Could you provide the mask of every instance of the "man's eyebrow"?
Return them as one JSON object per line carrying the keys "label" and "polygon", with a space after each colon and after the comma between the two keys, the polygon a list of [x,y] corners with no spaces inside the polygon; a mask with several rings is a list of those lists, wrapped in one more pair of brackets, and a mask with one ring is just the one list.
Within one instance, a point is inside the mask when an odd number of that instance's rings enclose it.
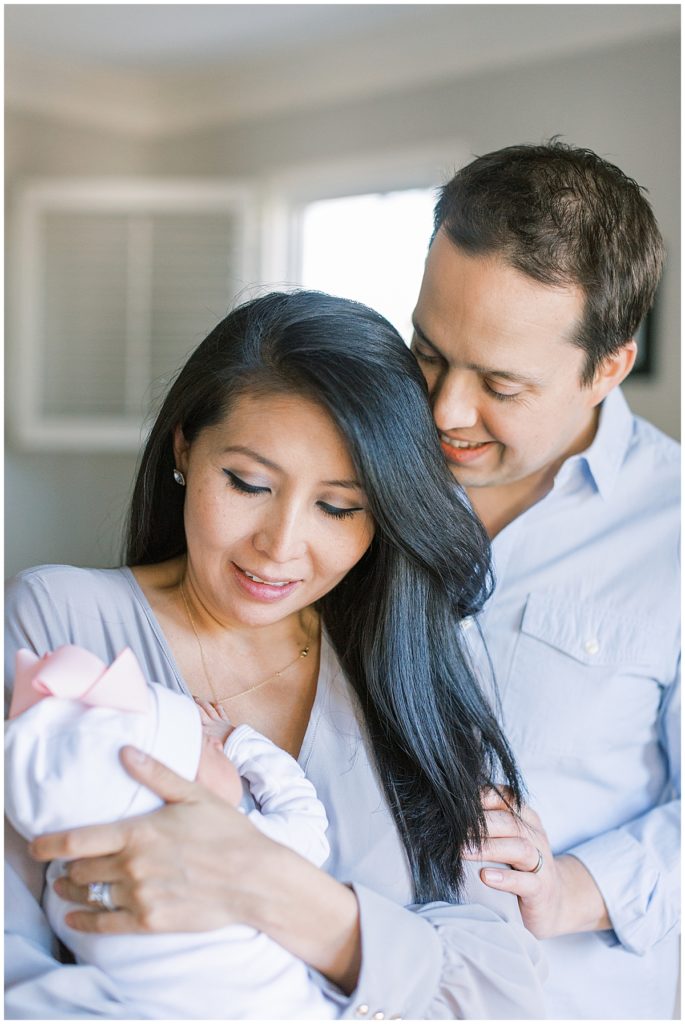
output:
{"label": "man's eyebrow", "polygon": [[[502,370],[475,363],[465,363],[464,367],[488,377],[493,377],[517,384],[540,386],[543,382],[541,378],[529,375],[520,374],[514,371]],[[415,332],[422,342],[429,347],[446,362],[448,361],[439,348],[426,335],[414,319],[412,323]]]}
{"label": "man's eyebrow", "polygon": [[[222,454],[233,452],[246,455],[261,464],[277,472],[283,473],[282,467],[247,446],[235,445],[222,448]],[[362,489],[360,483],[354,479],[339,479],[337,480],[324,480],[319,482],[325,486],[330,486],[348,489]]]}

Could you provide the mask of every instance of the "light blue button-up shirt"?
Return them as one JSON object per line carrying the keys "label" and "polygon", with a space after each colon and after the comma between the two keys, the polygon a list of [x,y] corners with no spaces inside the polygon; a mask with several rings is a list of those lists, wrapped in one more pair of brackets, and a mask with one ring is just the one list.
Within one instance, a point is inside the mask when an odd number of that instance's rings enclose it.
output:
{"label": "light blue button-up shirt", "polygon": [[[678,967],[679,899],[679,445],[632,414],[618,389],[603,402],[598,430],[591,447],[564,463],[549,494],[510,524],[493,541],[497,586],[479,619],[497,679],[504,725],[522,769],[531,805],[540,815],[555,853],[571,853],[584,863],[602,892],[614,930],[559,937],[542,943],[551,969],[546,991],[548,1015],[554,1018],[667,1018],[673,1015]],[[477,628],[467,621],[466,630],[482,673],[489,674]]]}

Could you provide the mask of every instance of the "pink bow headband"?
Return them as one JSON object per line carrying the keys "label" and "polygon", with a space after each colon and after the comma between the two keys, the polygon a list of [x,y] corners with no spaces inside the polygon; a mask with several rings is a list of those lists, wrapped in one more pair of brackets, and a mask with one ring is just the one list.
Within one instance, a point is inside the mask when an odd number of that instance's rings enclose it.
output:
{"label": "pink bow headband", "polygon": [[28,649],[21,649],[16,653],[14,689],[8,718],[14,718],[48,696],[81,701],[88,705],[135,712],[147,712],[149,705],[148,687],[136,658],[130,648],[125,648],[109,667],[95,655],[75,645],[64,645],[40,658]]}

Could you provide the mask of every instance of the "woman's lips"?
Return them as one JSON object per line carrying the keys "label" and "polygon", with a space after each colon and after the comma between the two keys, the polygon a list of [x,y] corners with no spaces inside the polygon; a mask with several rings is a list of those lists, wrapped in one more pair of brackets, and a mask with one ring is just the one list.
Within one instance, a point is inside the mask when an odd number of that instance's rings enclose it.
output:
{"label": "woman's lips", "polygon": [[280,583],[278,586],[275,581],[266,582],[259,579],[253,579],[254,574],[246,575],[249,571],[244,570],[233,563],[234,576],[237,583],[243,591],[251,597],[261,601],[272,602],[282,600],[293,592],[302,580],[295,580]]}

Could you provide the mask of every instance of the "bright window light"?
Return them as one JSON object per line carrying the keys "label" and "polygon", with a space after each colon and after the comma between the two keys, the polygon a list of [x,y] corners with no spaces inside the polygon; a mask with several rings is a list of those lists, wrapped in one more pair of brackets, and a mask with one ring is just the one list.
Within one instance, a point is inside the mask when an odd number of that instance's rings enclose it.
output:
{"label": "bright window light", "polygon": [[413,189],[386,193],[361,195],[314,202],[304,208],[302,230],[302,286],[361,301],[379,311],[396,327],[407,343],[411,337],[411,315],[417,300],[432,228],[433,212],[436,197],[433,189]]}

